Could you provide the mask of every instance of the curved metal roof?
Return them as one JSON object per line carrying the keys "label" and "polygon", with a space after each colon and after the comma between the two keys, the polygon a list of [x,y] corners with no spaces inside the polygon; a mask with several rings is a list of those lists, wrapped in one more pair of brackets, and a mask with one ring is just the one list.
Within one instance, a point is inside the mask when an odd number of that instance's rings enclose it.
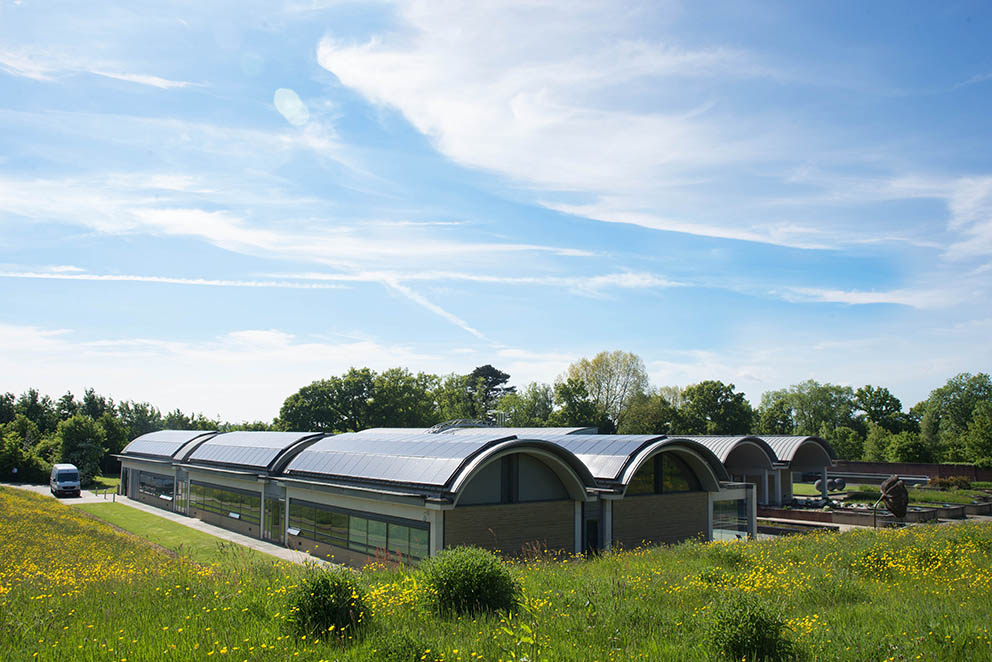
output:
{"label": "curved metal roof", "polygon": [[323,437],[323,433],[317,433],[262,431],[237,431],[217,435],[199,444],[182,458],[186,463],[210,465],[239,470],[275,471],[286,456],[302,447]]}
{"label": "curved metal roof", "polygon": [[163,430],[144,434],[134,439],[121,451],[121,455],[136,457],[142,457],[160,459],[171,459],[188,443],[199,438],[216,435],[216,431],[191,430]]}
{"label": "curved metal roof", "polygon": [[763,438],[774,451],[779,462],[791,463],[801,446],[807,443],[814,443],[822,447],[826,452],[831,460],[836,460],[836,453],[828,443],[822,438],[815,436],[770,436]]}
{"label": "curved metal roof", "polygon": [[664,439],[664,435],[609,435],[587,434],[560,434],[556,435],[540,434],[533,437],[551,441],[574,454],[583,462],[594,477],[601,480],[619,480],[621,472],[637,451],[652,441]]}
{"label": "curved metal roof", "polygon": [[429,434],[419,431],[402,433],[390,431],[366,431],[358,433],[346,433],[323,438],[294,457],[285,468],[284,474],[327,479],[372,481],[382,481],[442,488],[452,480],[462,466],[474,456],[488,447],[500,442],[516,439],[512,434],[493,433],[484,428],[466,430],[464,434]]}
{"label": "curved metal roof", "polygon": [[730,476],[721,460],[708,448],[691,437],[679,437],[664,437],[651,443],[631,458],[631,462],[622,475],[621,479],[625,485],[631,480],[636,472],[637,467],[650,457],[665,450],[684,449],[697,456],[712,473],[712,482],[715,489],[717,481],[728,481]]}
{"label": "curved metal roof", "polygon": [[778,459],[774,450],[763,438],[752,436],[691,436],[679,438],[692,440],[706,447],[715,454],[720,461],[725,464],[731,452],[744,442],[749,442],[758,446],[768,457],[770,463],[774,463]]}
{"label": "curved metal roof", "polygon": [[483,430],[487,432],[511,434],[521,438],[542,438],[546,436],[552,436],[582,434],[596,434],[597,428],[593,427],[522,427],[518,428],[510,427],[491,427],[477,428],[462,427],[446,429],[438,434],[464,434]]}

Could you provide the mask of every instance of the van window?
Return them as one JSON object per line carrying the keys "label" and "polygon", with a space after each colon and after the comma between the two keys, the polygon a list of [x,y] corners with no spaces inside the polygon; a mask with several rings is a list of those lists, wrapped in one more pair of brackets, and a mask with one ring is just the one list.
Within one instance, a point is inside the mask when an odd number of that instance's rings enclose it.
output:
{"label": "van window", "polygon": [[77,471],[60,471],[57,476],[57,480],[60,482],[76,482],[79,480]]}

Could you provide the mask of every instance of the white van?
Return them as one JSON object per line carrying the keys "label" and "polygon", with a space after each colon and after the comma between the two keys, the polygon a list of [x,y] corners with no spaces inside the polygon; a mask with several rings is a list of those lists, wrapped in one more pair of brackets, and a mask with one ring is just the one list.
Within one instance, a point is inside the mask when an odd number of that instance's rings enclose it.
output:
{"label": "white van", "polygon": [[64,495],[80,496],[81,488],[78,469],[74,464],[54,464],[52,470],[50,480],[50,488],[53,495],[58,496]]}

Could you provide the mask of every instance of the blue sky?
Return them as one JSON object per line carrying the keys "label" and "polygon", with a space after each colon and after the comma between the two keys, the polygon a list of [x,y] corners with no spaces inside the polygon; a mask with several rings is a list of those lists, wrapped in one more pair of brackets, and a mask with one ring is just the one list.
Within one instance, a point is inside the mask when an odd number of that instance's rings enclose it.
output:
{"label": "blue sky", "polygon": [[574,360],[608,348],[638,353],[656,385],[686,385],[706,378],[735,383],[757,405],[762,393],[810,378],[844,384],[885,384],[909,407],[959,371],[990,371],[992,319],[992,12],[987,3],[483,2],[45,3],[0,1],[0,389],[18,392],[32,385],[54,395],[85,388],[234,420],[272,418],[285,396],[312,380],[364,365],[449,373],[492,362],[516,382],[553,381]]}

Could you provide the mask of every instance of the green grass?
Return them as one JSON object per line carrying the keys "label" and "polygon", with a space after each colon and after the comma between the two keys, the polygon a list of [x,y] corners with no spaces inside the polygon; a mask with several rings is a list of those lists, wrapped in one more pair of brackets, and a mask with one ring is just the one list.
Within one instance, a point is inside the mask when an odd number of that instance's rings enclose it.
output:
{"label": "green grass", "polygon": [[[989,494],[978,490],[937,490],[908,487],[908,493],[911,504],[924,506],[938,504],[944,504],[965,505],[970,504]],[[880,497],[880,491],[878,487],[868,486],[860,486],[860,489],[848,492],[847,501],[862,503],[874,503]]]}
{"label": "green grass", "polygon": [[226,563],[236,554],[236,550],[248,554],[260,554],[255,551],[183,525],[126,505],[115,503],[99,504],[81,504],[74,507],[117,527],[201,564]]}
{"label": "green grass", "polygon": [[[813,484],[807,483],[793,483],[793,494],[797,496],[818,496],[822,493],[814,487]],[[842,490],[833,490],[828,492],[828,494],[840,494],[859,487],[858,485],[853,485],[849,484]]]}
{"label": "green grass", "polygon": [[97,476],[93,478],[93,485],[91,485],[90,489],[97,490],[102,490],[119,487],[120,481],[120,476]]}
{"label": "green grass", "polygon": [[168,557],[64,505],[36,495],[0,488],[0,653],[0,659],[78,662],[208,659],[266,661],[292,659],[390,662],[397,641],[411,641],[407,649],[431,648],[424,660],[594,662],[633,660],[718,661],[711,639],[715,617],[741,594],[748,594],[778,620],[804,660],[852,661],[921,659],[948,662],[992,662],[989,616],[992,611],[992,525],[968,522],[952,526],[917,526],[891,530],[826,533],[749,543],[694,543],[608,554],[587,561],[545,558],[510,565],[510,570],[523,587],[523,604],[514,616],[440,617],[425,609],[420,574],[410,569],[366,569],[356,575],[372,609],[369,625],[356,639],[317,641],[291,633],[290,596],[305,569],[289,564],[246,563],[236,569],[223,565],[207,567]]}

